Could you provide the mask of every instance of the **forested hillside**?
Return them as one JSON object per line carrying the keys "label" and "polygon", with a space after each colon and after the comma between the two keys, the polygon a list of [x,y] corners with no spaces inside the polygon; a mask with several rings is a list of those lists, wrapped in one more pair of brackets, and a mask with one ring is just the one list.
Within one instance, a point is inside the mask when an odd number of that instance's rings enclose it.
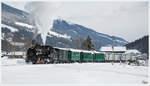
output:
{"label": "forested hillside", "polygon": [[148,49],[149,45],[148,44],[148,40],[149,36],[147,36],[149,35],[145,36],[137,40],[135,40],[135,41],[128,44],[125,46],[129,49],[136,49],[143,53],[147,53],[147,55],[149,50]]}

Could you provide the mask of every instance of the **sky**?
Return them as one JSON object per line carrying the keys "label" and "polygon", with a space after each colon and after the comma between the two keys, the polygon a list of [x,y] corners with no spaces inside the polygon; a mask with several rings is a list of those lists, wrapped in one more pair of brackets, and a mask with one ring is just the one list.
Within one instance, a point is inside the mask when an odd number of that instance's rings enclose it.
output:
{"label": "sky", "polygon": [[[98,1],[92,2],[88,2],[82,1],[84,2],[58,2],[62,4],[55,14],[55,18],[61,18],[71,23],[79,24],[92,29],[98,32],[110,35],[121,37],[130,42],[131,42],[146,35],[148,35],[148,3],[146,2],[112,2],[108,1],[106,2]],[[3,2],[14,7],[22,10],[27,11],[24,7],[28,2],[22,2],[16,1],[18,2]]]}

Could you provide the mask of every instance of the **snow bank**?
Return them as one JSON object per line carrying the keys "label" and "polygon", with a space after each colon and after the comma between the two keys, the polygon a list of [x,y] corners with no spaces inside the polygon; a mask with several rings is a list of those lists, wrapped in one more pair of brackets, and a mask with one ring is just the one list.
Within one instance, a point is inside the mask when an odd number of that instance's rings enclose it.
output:
{"label": "snow bank", "polygon": [[[72,64],[46,64],[40,65],[42,64],[32,65],[16,65],[14,66],[8,65],[10,66],[2,65],[2,83],[7,84],[60,84],[58,85],[67,84],[86,84],[90,85],[95,84],[119,84],[141,84],[148,81],[148,67],[140,66],[131,66],[123,64],[121,65],[117,63],[114,63],[114,65],[111,65],[111,63],[86,63],[78,64],[80,63],[76,63]],[[12,62],[17,61],[16,60],[12,60]],[[11,61],[10,60],[9,64],[11,63]]]}

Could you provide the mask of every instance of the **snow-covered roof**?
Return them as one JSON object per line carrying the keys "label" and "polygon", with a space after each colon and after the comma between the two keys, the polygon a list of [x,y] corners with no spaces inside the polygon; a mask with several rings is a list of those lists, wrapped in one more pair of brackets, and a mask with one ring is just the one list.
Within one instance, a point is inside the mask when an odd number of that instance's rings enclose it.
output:
{"label": "snow-covered roof", "polygon": [[132,54],[131,53],[135,54],[139,54],[142,53],[135,49],[131,49],[133,50],[128,50],[124,53],[128,54]]}
{"label": "snow-covered roof", "polygon": [[113,50],[112,46],[104,46],[106,47],[101,47],[100,51],[125,51],[127,50],[125,46],[114,46],[114,50]]}
{"label": "snow-covered roof", "polygon": [[[54,47],[55,48],[64,50],[68,50],[76,52],[82,52],[87,50],[74,49],[72,48],[66,48]],[[91,51],[86,51],[89,52]]]}
{"label": "snow-covered roof", "polygon": [[65,48],[53,47],[55,48],[64,50],[68,50],[76,52],[80,52],[91,53],[102,53],[104,52],[92,51],[85,50],[77,49],[69,48]]}
{"label": "snow-covered roof", "polygon": [[63,50],[69,50],[69,48],[66,48],[54,47],[55,48]]}
{"label": "snow-covered roof", "polygon": [[97,53],[103,53],[105,52],[94,51],[96,50],[90,52]]}
{"label": "snow-covered roof", "polygon": [[76,49],[69,48],[71,49],[68,50],[76,52],[82,52],[82,50]]}

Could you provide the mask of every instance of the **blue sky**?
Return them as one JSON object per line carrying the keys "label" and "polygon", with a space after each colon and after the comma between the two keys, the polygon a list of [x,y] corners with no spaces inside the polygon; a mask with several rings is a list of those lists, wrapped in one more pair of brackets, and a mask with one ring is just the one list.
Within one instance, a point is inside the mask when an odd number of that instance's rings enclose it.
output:
{"label": "blue sky", "polygon": [[[148,34],[148,3],[146,2],[61,2],[62,4],[59,10],[55,14],[55,18],[62,18],[72,23],[75,23],[83,25],[92,29],[98,32],[107,34],[121,37],[125,39],[130,42],[131,41],[133,41],[143,36]],[[10,5],[16,8],[18,8],[22,10],[27,11],[24,7],[25,6],[27,2],[21,2],[17,1],[17,2],[12,1],[10,2],[3,2]]]}

